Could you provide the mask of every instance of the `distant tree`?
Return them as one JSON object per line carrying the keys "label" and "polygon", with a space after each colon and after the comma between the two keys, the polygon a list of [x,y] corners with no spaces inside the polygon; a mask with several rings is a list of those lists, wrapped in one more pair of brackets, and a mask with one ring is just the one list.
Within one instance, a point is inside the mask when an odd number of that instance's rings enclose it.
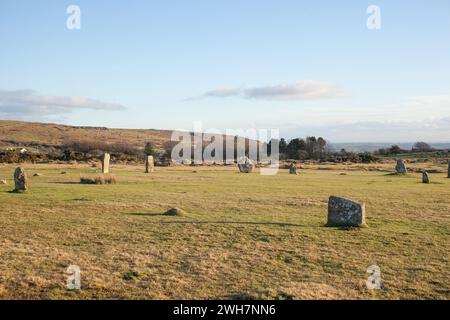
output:
{"label": "distant tree", "polygon": [[388,155],[389,151],[385,148],[380,148],[374,152],[375,154],[380,155]]}
{"label": "distant tree", "polygon": [[286,154],[287,148],[287,143],[285,139],[283,138],[281,138],[279,142],[279,153],[282,154]]}
{"label": "distant tree", "polygon": [[144,154],[147,156],[153,156],[155,155],[154,144],[151,142],[147,142],[145,145],[144,150]]}
{"label": "distant tree", "polygon": [[428,143],[424,142],[416,142],[413,147],[412,150],[412,151],[417,152],[428,152],[433,151],[433,149]]}
{"label": "distant tree", "polygon": [[324,158],[326,151],[327,144],[326,140],[321,137],[319,137],[317,141],[318,155],[320,159]]}
{"label": "distant tree", "polygon": [[290,141],[286,148],[286,153],[289,159],[297,159],[298,153],[300,150],[300,140],[299,138],[295,138]]}
{"label": "distant tree", "polygon": [[[268,155],[272,155],[272,145],[276,143],[278,141],[275,139],[271,139],[267,145],[267,151]],[[279,141],[278,142],[279,144]]]}
{"label": "distant tree", "polygon": [[306,151],[306,143],[304,139],[300,139],[299,142],[299,150],[304,151]]}
{"label": "distant tree", "polygon": [[402,153],[403,150],[397,145],[394,145],[389,148],[388,153],[394,155],[401,153]]}
{"label": "distant tree", "polygon": [[171,157],[172,149],[179,143],[175,141],[165,141],[163,145],[164,153],[160,156],[164,159],[167,160],[171,159]]}
{"label": "distant tree", "polygon": [[365,153],[361,153],[357,156],[359,156],[361,162],[364,163],[370,163],[379,161],[379,158],[375,156],[369,152],[363,152]]}

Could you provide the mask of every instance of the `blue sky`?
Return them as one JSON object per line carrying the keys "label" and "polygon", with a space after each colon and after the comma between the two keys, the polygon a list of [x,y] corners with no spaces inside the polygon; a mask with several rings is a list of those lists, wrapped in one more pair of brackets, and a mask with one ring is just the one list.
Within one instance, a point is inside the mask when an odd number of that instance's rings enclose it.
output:
{"label": "blue sky", "polygon": [[[115,1],[43,1],[1,0],[0,5],[0,118],[126,128],[192,129],[194,121],[202,120],[204,129],[278,128],[284,137],[320,135],[334,142],[406,142],[420,140],[435,142],[450,142],[450,2],[446,0],[416,1],[365,1],[359,0],[327,1],[243,0]],[[73,3],[81,8],[81,30],[68,30],[66,9]],[[368,6],[374,4],[381,8],[381,30],[369,30],[366,25]]]}

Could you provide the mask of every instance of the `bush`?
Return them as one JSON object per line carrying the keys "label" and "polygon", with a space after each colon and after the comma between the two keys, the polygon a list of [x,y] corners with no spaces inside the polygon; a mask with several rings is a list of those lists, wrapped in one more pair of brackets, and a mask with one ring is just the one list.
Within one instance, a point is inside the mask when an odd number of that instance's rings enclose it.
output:
{"label": "bush", "polygon": [[360,161],[363,163],[370,163],[379,161],[379,158],[368,152],[363,153],[359,154]]}

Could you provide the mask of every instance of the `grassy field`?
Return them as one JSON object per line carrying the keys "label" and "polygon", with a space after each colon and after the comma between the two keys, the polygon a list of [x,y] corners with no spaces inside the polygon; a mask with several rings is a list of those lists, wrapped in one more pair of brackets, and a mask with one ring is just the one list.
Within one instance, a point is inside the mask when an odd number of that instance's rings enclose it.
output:
{"label": "grassy field", "polygon": [[[276,176],[262,176],[257,173],[240,174],[233,167],[180,167],[156,168],[156,172],[145,175],[142,167],[113,166],[112,171],[118,182],[114,185],[80,185],[79,178],[98,175],[95,168],[81,165],[24,165],[30,179],[30,191],[22,194],[11,193],[14,166],[0,166],[0,179],[8,179],[9,185],[0,187],[0,298],[77,299],[113,298],[174,299],[232,298],[295,299],[448,299],[450,295],[450,182],[445,173],[430,174],[432,184],[421,184],[421,174],[413,173],[403,176],[390,175],[385,167],[372,172],[366,168],[334,167],[323,170],[312,168],[301,169],[296,177],[283,170]],[[348,230],[324,227],[327,217],[327,200],[332,194],[366,202],[368,228]],[[82,286],[80,291],[67,291],[65,269],[72,264],[80,266]],[[382,290],[366,289],[367,267],[373,263],[381,268]],[[172,207],[180,207],[188,213],[184,216],[162,216],[163,212]],[[434,166],[445,172],[444,165]],[[32,177],[37,172],[43,176]]]}

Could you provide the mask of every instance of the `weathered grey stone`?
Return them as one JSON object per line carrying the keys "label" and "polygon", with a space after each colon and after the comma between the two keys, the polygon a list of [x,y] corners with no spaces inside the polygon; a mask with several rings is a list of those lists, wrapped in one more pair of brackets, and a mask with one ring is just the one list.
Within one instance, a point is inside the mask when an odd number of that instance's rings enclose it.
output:
{"label": "weathered grey stone", "polygon": [[14,191],[26,191],[28,188],[28,181],[27,176],[25,171],[22,167],[18,167],[15,169],[14,176],[15,187]]}
{"label": "weathered grey stone", "polygon": [[238,164],[239,171],[242,173],[251,173],[253,171],[254,165],[252,164]]}
{"label": "weathered grey stone", "polygon": [[365,204],[358,203],[350,200],[334,196],[330,196],[328,203],[328,219],[327,226],[352,227],[350,226],[356,227],[365,226]]}
{"label": "weathered grey stone", "polygon": [[181,163],[184,165],[191,165],[192,163],[193,162],[189,159],[183,159]]}
{"label": "weathered grey stone", "polygon": [[239,161],[241,162],[237,164],[240,172],[243,173],[250,173],[252,172],[254,168],[254,164],[253,163],[248,157],[245,157]]}
{"label": "weathered grey stone", "polygon": [[146,156],[145,163],[145,173],[150,173],[154,171],[154,160],[153,156]]}
{"label": "weathered grey stone", "polygon": [[427,184],[431,182],[430,181],[428,173],[425,170],[422,174],[422,182]]}
{"label": "weathered grey stone", "polygon": [[101,159],[102,161],[102,173],[107,174],[105,173],[109,173],[110,163],[110,155],[109,153],[104,153]]}
{"label": "weathered grey stone", "polygon": [[297,174],[297,168],[295,163],[292,163],[289,167],[289,173],[292,174]]}
{"label": "weathered grey stone", "polygon": [[396,168],[396,172],[399,174],[405,174],[407,173],[407,169],[405,163],[405,161],[401,159],[399,160],[397,160]]}

